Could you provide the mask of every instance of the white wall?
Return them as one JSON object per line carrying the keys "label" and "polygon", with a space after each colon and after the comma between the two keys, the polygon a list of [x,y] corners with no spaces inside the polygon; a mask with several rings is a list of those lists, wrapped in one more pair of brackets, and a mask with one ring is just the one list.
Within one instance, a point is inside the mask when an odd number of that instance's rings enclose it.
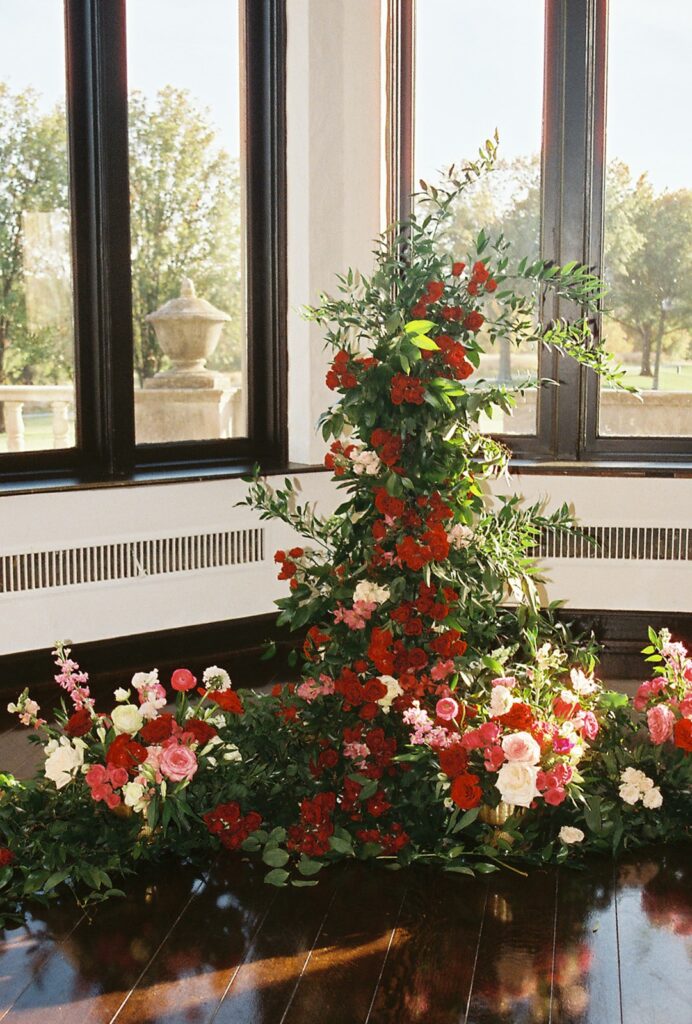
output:
{"label": "white wall", "polygon": [[[306,463],[321,463],[325,446],[313,431],[317,417],[333,397],[324,386],[325,359],[318,329],[301,321],[297,309],[333,285],[333,273],[353,264],[367,271],[371,263],[371,241],[380,229],[382,147],[381,0],[288,0],[288,158],[289,406],[291,459]],[[58,637],[78,642],[201,623],[271,611],[273,599],[286,591],[277,581],[272,552],[291,541],[278,526],[268,524],[267,561],[248,569],[239,567],[0,596],[0,654],[48,646]],[[0,555],[75,545],[240,527],[257,522],[250,511],[232,507],[245,491],[241,481],[222,481],[110,488],[0,498]],[[565,499],[574,505],[583,522],[591,524],[688,526],[692,517],[692,480],[660,480],[526,475],[514,478],[511,486],[531,499],[544,496],[553,507]],[[689,564],[573,560],[547,564],[550,597],[567,597],[573,607],[692,610],[692,588]],[[306,496],[318,498],[326,510],[335,500],[335,491],[324,474],[305,474],[301,480]]]}

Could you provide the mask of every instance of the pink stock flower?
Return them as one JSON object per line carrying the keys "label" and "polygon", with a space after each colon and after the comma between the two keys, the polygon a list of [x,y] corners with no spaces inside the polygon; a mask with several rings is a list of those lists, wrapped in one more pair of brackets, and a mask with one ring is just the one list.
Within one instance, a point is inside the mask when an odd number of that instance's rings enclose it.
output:
{"label": "pink stock flower", "polygon": [[77,711],[84,707],[93,708],[94,700],[90,695],[88,684],[88,674],[81,671],[77,662],[69,658],[70,649],[59,644],[53,654],[56,655],[55,663],[60,671],[54,676],[55,680],[69,695]]}
{"label": "pink stock flower", "polygon": [[364,767],[369,753],[369,749],[366,744],[359,742],[351,742],[344,745],[343,750],[344,756],[354,761],[358,767]]}
{"label": "pink stock flower", "polygon": [[190,748],[178,743],[172,743],[171,745],[165,746],[161,754],[159,765],[163,775],[173,782],[179,782],[191,779],[197,771],[198,765],[196,756]]}
{"label": "pink stock flower", "polygon": [[675,718],[674,714],[667,705],[663,704],[659,704],[651,708],[647,711],[647,723],[651,740],[654,744],[658,745],[662,744],[672,737]]}
{"label": "pink stock flower", "polygon": [[451,721],[455,719],[459,712],[459,706],[456,700],[450,696],[439,699],[436,705],[436,716],[443,721]]}
{"label": "pink stock flower", "polygon": [[352,609],[346,609],[339,603],[333,614],[336,623],[343,622],[350,630],[361,630],[365,628],[366,623],[371,617],[373,612],[377,607],[377,602],[370,602],[356,601]]}

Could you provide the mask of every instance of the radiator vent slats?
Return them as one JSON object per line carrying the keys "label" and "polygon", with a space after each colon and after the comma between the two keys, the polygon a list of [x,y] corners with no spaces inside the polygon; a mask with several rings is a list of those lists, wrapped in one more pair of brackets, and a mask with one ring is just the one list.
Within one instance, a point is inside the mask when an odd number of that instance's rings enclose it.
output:
{"label": "radiator vent slats", "polygon": [[259,527],[201,534],[142,539],[60,549],[0,555],[0,595],[155,576],[173,573],[195,572],[265,561],[265,530]]}
{"label": "radiator vent slats", "polygon": [[552,560],[561,558],[609,560],[613,559],[655,561],[692,561],[692,528],[594,526],[580,526],[580,534],[575,536],[547,528],[543,530],[533,553],[538,557]]}

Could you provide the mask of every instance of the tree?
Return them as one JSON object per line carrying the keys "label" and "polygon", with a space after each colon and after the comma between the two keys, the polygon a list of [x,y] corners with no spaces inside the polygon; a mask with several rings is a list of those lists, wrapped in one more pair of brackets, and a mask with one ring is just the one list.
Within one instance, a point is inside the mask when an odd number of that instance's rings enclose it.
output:
{"label": "tree", "polygon": [[681,190],[657,195],[645,174],[632,183],[629,167],[615,160],[608,169],[606,219],[605,277],[611,289],[607,302],[611,306],[612,315],[641,350],[641,376],[654,376],[653,355],[660,361],[661,349],[679,344],[688,345],[692,312],[692,190]]}
{"label": "tree", "polygon": [[131,94],[129,111],[133,313],[136,369],[140,384],[163,368],[166,361],[145,318],[167,300],[178,296],[182,276],[192,278],[198,293],[232,316],[213,359],[217,366],[239,365],[241,344],[242,314],[240,192],[239,166],[218,144],[216,131],[207,114],[199,109],[186,91],[167,86],[160,91],[152,105],[140,91]]}
{"label": "tree", "polygon": [[[68,206],[68,169],[64,112],[58,107],[46,114],[39,111],[36,94],[30,89],[13,95],[5,83],[0,83],[0,271],[0,384],[8,380],[26,383],[62,380],[71,377],[73,356],[70,314],[59,315],[47,324],[36,324],[27,313],[27,286],[28,282],[26,241],[28,218],[36,213],[64,217]],[[69,264],[62,268],[63,282],[69,281]]]}

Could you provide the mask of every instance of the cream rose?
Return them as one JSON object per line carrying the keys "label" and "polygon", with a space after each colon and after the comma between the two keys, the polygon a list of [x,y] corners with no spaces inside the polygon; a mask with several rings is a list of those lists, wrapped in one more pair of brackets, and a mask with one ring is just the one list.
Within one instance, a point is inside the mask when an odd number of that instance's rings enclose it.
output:
{"label": "cream rose", "polygon": [[388,600],[390,596],[390,592],[388,586],[381,586],[366,580],[359,582],[354,591],[353,598],[354,604],[359,602],[380,604]]}
{"label": "cream rose", "polygon": [[657,809],[663,804],[663,798],[660,789],[657,787],[653,787],[644,792],[642,800],[643,806],[649,809]]}
{"label": "cream rose", "polygon": [[133,808],[136,812],[143,813],[147,808],[149,800],[145,798],[146,791],[144,785],[135,781],[127,783],[122,789],[122,793],[124,804],[129,807]]}
{"label": "cream rose", "polygon": [[80,770],[83,764],[85,744],[82,740],[76,739],[72,742],[65,737],[61,737],[59,741],[50,741],[44,749],[47,755],[44,769],[46,777],[55,783],[56,789],[60,789],[67,785]]}
{"label": "cream rose", "polygon": [[502,684],[498,684],[492,688],[490,703],[490,713],[491,717],[497,717],[506,714],[512,707],[514,700],[510,689]]}
{"label": "cream rose", "polygon": [[535,739],[527,732],[518,732],[513,734],[507,735],[502,739],[502,748],[508,762],[520,762],[532,765],[537,764],[540,759],[541,751],[539,746]]}
{"label": "cream rose", "polygon": [[388,675],[379,676],[379,681],[387,687],[387,693],[381,698],[377,702],[385,714],[389,713],[393,700],[402,694],[403,690],[397,680],[393,677]]}
{"label": "cream rose", "polygon": [[136,706],[129,704],[124,704],[115,708],[111,714],[111,718],[116,735],[125,733],[132,735],[141,729],[144,723],[144,718],[140,710]]}
{"label": "cream rose", "polygon": [[538,767],[521,762],[507,762],[499,770],[496,783],[497,788],[500,793],[502,800],[508,803],[524,807],[529,807],[534,798],[538,795],[537,782]]}
{"label": "cream rose", "polygon": [[641,790],[636,784],[630,783],[623,783],[619,788],[619,794],[621,799],[627,804],[634,805],[641,798]]}
{"label": "cream rose", "polygon": [[570,826],[564,826],[560,829],[559,836],[560,840],[567,845],[583,842],[585,836],[584,832],[579,828]]}

